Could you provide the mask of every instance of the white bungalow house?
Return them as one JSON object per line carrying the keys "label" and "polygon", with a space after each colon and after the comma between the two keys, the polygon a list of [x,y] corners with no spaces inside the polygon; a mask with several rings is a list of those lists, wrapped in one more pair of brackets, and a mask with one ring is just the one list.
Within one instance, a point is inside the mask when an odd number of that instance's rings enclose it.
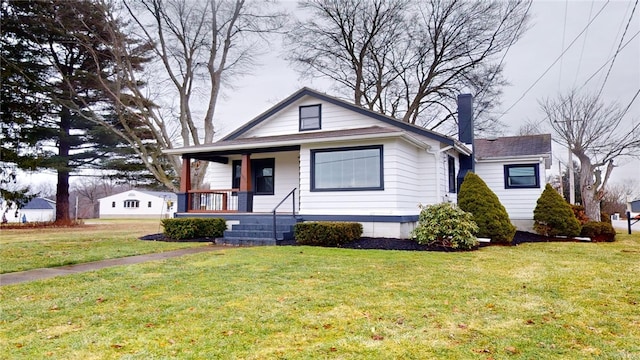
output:
{"label": "white bungalow house", "polygon": [[[225,234],[225,241],[235,244],[246,243],[275,243],[274,238],[287,238],[292,223],[299,221],[355,221],[363,224],[365,236],[408,238],[417,221],[420,204],[432,204],[445,201],[456,202],[459,185],[467,172],[474,170],[473,149],[472,95],[460,95],[458,99],[459,125],[459,139],[452,138],[363,108],[308,88],[303,88],[217,142],[202,145],[166,150],[168,154],[182,155],[183,161],[176,217],[211,216],[226,218],[233,228]],[[212,189],[191,189],[191,165],[199,161],[210,161],[207,183]],[[538,181],[537,192],[542,192],[542,181]],[[517,164],[517,159],[512,158],[510,164]],[[513,182],[518,174],[511,174]]]}
{"label": "white bungalow house", "polygon": [[0,201],[0,211],[2,214],[2,221],[5,222],[15,223],[26,222],[49,222],[55,220],[55,215],[56,205],[55,201],[44,198],[37,197],[32,199],[22,207],[18,209],[15,205],[11,206],[4,200]]}
{"label": "white bungalow house", "polygon": [[164,218],[173,217],[177,206],[177,197],[176,193],[139,190],[129,190],[99,199],[99,218],[103,219],[108,218]]}

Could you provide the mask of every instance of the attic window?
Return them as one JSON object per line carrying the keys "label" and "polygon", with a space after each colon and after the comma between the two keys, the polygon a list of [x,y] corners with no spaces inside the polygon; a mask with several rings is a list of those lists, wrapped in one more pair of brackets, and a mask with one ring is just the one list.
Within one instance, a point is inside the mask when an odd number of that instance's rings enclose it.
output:
{"label": "attic window", "polygon": [[524,188],[540,188],[539,177],[539,169],[538,164],[527,164],[525,165],[505,165],[504,167],[505,189]]}
{"label": "attic window", "polygon": [[318,105],[302,106],[299,107],[299,131],[316,130],[321,129],[321,106],[319,103]]}

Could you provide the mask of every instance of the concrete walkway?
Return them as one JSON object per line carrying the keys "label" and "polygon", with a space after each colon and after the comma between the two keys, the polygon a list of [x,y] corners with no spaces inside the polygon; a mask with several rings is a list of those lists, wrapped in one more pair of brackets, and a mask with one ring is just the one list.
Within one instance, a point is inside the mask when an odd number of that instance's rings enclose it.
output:
{"label": "concrete walkway", "polygon": [[0,274],[0,286],[9,285],[66,275],[96,270],[108,267],[123,265],[128,265],[177,257],[185,255],[218,250],[227,249],[230,247],[210,245],[206,246],[182,249],[164,252],[125,257],[72,265],[49,268],[42,268],[19,272]]}

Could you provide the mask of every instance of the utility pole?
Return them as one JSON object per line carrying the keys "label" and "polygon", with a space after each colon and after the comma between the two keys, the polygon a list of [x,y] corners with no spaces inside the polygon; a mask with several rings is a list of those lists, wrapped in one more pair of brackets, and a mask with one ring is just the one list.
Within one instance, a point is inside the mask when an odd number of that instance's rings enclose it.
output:
{"label": "utility pole", "polygon": [[574,169],[573,164],[571,146],[569,142],[568,147],[568,160],[569,182],[569,200],[570,204],[575,205],[575,188]]}

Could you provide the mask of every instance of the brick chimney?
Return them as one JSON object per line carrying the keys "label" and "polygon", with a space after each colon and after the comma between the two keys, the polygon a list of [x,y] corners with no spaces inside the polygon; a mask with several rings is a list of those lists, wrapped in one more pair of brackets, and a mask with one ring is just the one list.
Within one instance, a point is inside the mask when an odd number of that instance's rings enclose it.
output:
{"label": "brick chimney", "polygon": [[[461,94],[457,96],[458,112],[458,139],[473,150],[474,137],[473,110],[473,98],[471,94]],[[457,177],[457,188],[459,189],[466,173],[470,171],[474,173],[474,159],[473,153],[469,156],[463,155],[461,154],[459,159],[460,167]]]}

